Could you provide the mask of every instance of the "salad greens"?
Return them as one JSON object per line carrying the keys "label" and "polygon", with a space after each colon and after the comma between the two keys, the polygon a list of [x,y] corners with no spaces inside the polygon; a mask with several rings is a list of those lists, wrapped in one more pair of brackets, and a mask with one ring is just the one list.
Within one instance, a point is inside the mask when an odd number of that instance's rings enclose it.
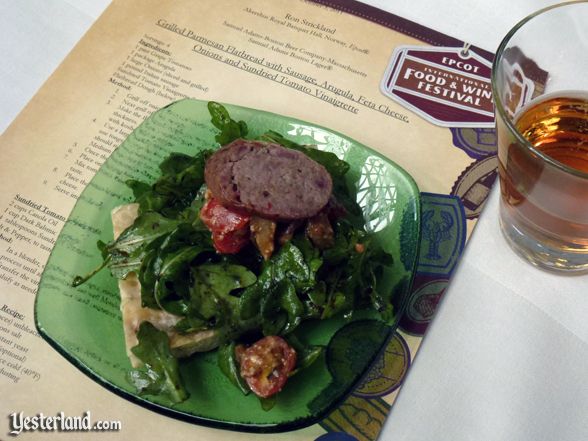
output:
{"label": "salad greens", "polygon": [[[220,255],[214,251],[210,233],[199,218],[205,192],[204,167],[213,150],[201,150],[193,156],[174,153],[160,165],[161,175],[154,184],[133,180],[127,182],[139,206],[139,217],[117,239],[107,244],[100,242],[98,246],[103,258],[103,265],[86,276],[74,279],[74,286],[80,285],[102,268],[108,267],[114,277],[123,279],[135,271],[141,284],[141,299],[143,306],[163,310],[181,317],[174,330],[179,334],[214,329],[220,335],[219,368],[244,394],[250,391],[239,374],[234,352],[235,340],[250,341],[263,335],[282,335],[298,353],[295,374],[321,356],[322,347],[304,345],[296,335],[296,329],[304,320],[321,320],[340,314],[350,318],[357,309],[368,307],[379,311],[385,321],[392,316],[391,294],[378,285],[384,270],[392,265],[392,259],[365,230],[361,211],[345,180],[350,165],[333,154],[296,143],[271,130],[257,138],[300,151],[325,167],[332,177],[334,197],[348,213],[333,224],[334,246],[322,251],[315,247],[302,230],[297,232],[291,240],[280,246],[270,259],[265,262],[253,245],[248,245],[236,255]],[[129,378],[140,393],[162,395],[176,403],[186,399],[187,393],[181,385],[177,360],[171,354],[167,335],[145,321],[138,330],[139,344],[131,350],[145,364],[143,369],[130,371]],[[215,138],[220,145],[248,136],[247,123],[233,120],[222,105],[212,102],[208,106],[212,123],[219,131]],[[262,405],[270,407],[274,400],[265,400]]]}
{"label": "salad greens", "polygon": [[130,180],[126,183],[131,189],[135,198],[135,202],[139,203],[141,213],[152,211],[160,213],[169,218],[186,216],[189,212],[184,212],[192,203],[195,199],[199,190],[204,183],[204,166],[207,158],[212,154],[212,150],[204,150],[193,156],[177,153],[173,153],[160,164],[161,175],[157,181],[151,185],[135,180]]}
{"label": "salad greens", "polygon": [[139,344],[132,348],[132,352],[144,363],[143,369],[134,369],[129,372],[128,377],[140,393],[165,396],[173,402],[180,402],[185,400],[188,396],[187,392],[181,382],[178,367],[178,361],[170,352],[167,333],[157,330],[150,322],[142,322],[138,331]]}
{"label": "salad greens", "polygon": [[239,372],[239,366],[236,357],[235,349],[236,345],[234,341],[233,341],[220,346],[218,350],[218,363],[219,367],[223,373],[235,386],[239,388],[242,393],[246,395],[249,394],[250,390],[246,382],[241,376]]}

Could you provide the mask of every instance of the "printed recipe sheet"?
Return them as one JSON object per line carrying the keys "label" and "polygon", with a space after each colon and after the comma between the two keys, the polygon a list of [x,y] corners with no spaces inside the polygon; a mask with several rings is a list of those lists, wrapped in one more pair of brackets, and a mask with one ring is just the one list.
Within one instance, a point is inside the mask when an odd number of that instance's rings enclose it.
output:
{"label": "printed recipe sheet", "polygon": [[[10,433],[11,414],[71,417],[105,423],[109,434],[78,434],[81,439],[166,439],[171,433],[175,439],[222,440],[278,439],[289,440],[336,440],[332,432],[346,432],[351,439],[375,440],[477,219],[496,176],[495,138],[489,84],[490,54],[397,17],[352,1],[333,2],[240,0],[211,0],[163,2],[151,0],[115,0],[0,138],[1,163],[0,226],[0,411],[4,415],[0,438]],[[146,409],[115,395],[82,373],[42,339],[35,328],[34,303],[40,277],[57,238],[79,196],[114,150],[153,112],[184,97],[233,104],[307,121],[351,137],[397,163],[413,177],[423,197],[420,258],[406,315],[390,343],[359,388],[323,421],[301,430],[267,435],[228,431],[184,422]],[[119,319],[118,293],[98,292],[83,299],[87,307]],[[66,432],[21,431],[20,439],[68,438]],[[139,153],[120,168],[133,167],[143,159]]]}

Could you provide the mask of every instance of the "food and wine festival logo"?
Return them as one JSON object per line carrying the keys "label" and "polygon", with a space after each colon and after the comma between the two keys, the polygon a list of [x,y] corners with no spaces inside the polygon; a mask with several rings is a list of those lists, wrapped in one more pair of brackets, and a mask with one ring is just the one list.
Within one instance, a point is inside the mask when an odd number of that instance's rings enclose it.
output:
{"label": "food and wine festival logo", "polygon": [[491,63],[468,48],[401,46],[394,51],[381,84],[382,93],[415,112],[433,124],[445,127],[461,127],[494,128],[494,111],[490,79],[491,75]]}

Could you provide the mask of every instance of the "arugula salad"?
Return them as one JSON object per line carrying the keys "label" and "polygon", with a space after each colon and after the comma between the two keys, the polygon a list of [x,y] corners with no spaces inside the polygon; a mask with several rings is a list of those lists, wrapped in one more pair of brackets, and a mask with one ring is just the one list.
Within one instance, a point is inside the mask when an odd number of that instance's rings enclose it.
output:
{"label": "arugula salad", "polygon": [[133,368],[127,378],[141,394],[164,396],[173,404],[188,398],[179,370],[181,359],[203,351],[217,350],[219,368],[242,393],[259,396],[264,409],[269,410],[289,379],[321,357],[324,347],[307,345],[296,332],[304,321],[326,320],[337,315],[350,319],[359,309],[372,308],[386,321],[393,316],[392,293],[379,284],[385,269],[393,266],[392,258],[365,229],[362,213],[355,201],[355,192],[344,180],[350,166],[334,154],[296,143],[270,129],[255,139],[248,138],[247,122],[233,120],[222,105],[209,101],[208,106],[218,145],[191,155],[173,153],[160,164],[161,176],[153,183],[127,181],[136,201],[125,208],[131,214],[113,241],[97,243],[103,259],[99,268],[72,281],[76,287],[106,267],[119,282],[127,351]]}

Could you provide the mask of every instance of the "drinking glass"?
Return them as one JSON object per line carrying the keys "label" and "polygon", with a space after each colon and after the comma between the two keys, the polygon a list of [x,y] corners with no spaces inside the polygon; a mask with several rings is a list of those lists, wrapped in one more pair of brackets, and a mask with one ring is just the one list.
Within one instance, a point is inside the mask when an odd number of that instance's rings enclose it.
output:
{"label": "drinking glass", "polygon": [[501,228],[510,246],[519,254],[535,265],[546,269],[571,273],[588,272],[588,1],[564,3],[541,10],[519,22],[507,35],[499,46],[493,65],[492,82],[496,117],[501,198],[500,205],[500,220]]}

